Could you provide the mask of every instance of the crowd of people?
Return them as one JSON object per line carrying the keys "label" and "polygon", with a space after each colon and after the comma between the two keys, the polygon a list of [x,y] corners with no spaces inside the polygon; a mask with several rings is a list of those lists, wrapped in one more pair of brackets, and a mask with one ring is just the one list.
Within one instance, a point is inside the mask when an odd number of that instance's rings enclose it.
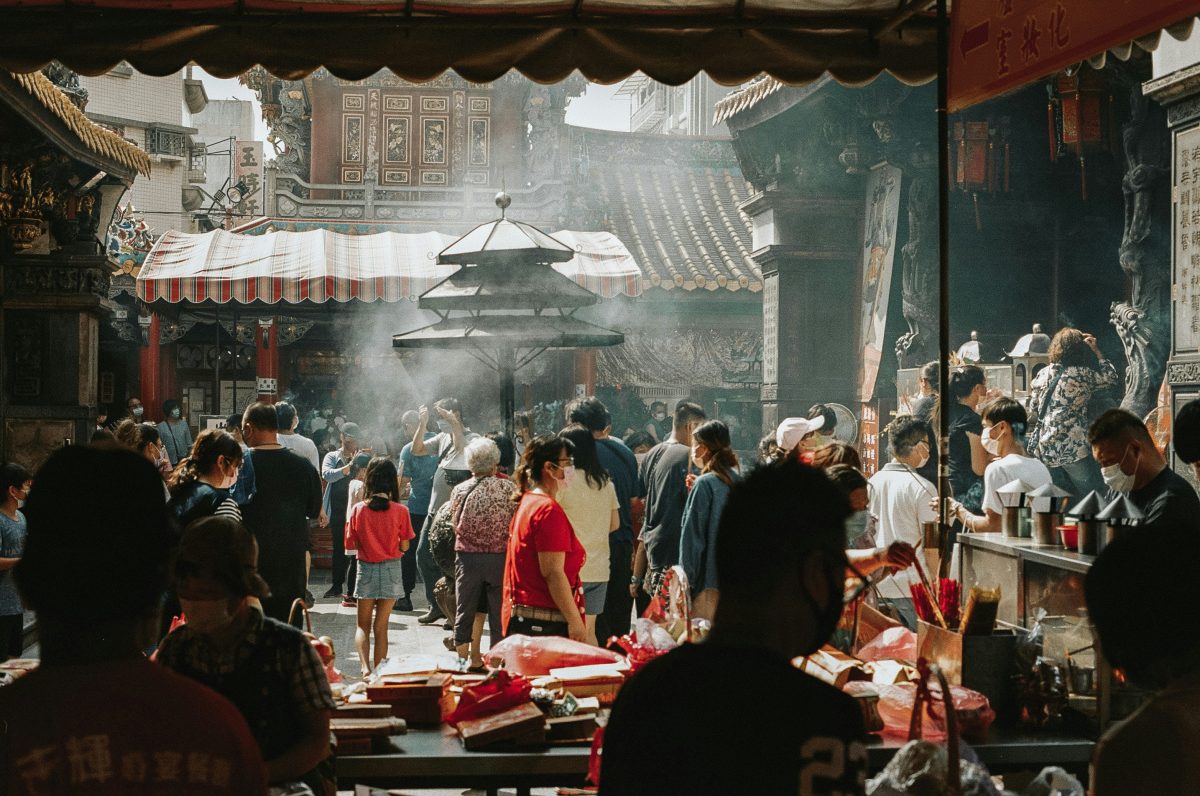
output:
{"label": "crowd of people", "polygon": [[[530,422],[519,423],[516,438],[472,431],[456,398],[403,412],[396,440],[380,445],[353,421],[326,422],[324,444],[299,432],[302,416],[289,403],[255,403],[220,428],[187,435],[171,422],[141,423],[135,398],[117,424],[98,423],[93,444],[63,448],[33,473],[11,463],[0,470],[0,639],[5,657],[21,654],[23,608],[38,616],[41,667],[0,692],[0,785],[17,794],[80,787],[99,794],[187,781],[191,792],[260,792],[300,782],[319,794],[332,783],[329,725],[333,703],[321,660],[293,622],[295,606],[306,602],[312,528],[328,526],[334,546],[331,597],[356,608],[359,673],[367,677],[387,656],[391,612],[415,610],[411,597],[420,580],[430,607],[416,621],[443,624],[465,671],[487,670],[487,637],[556,635],[599,646],[627,632],[677,564],[686,577],[696,616],[712,622],[707,642],[682,647],[645,667],[622,690],[607,727],[601,793],[732,791],[751,765],[771,792],[810,780],[813,792],[859,792],[866,761],[861,713],[849,698],[800,673],[789,662],[830,640],[845,605],[868,581],[907,625],[915,622],[907,574],[927,523],[938,521],[937,489],[924,474],[937,448],[936,367],[924,373],[928,399],[886,427],[889,461],[868,479],[855,449],[833,439],[836,416],[823,404],[781,422],[753,462],[739,460],[727,425],[686,399],[672,407],[667,425],[614,437],[608,407],[594,396],[566,403],[560,428],[540,435]],[[1109,383],[1111,364],[1081,356],[1095,341],[1071,329],[1058,333],[1027,406],[989,390],[982,369],[969,365],[952,369],[947,463],[953,494],[949,514],[963,532],[995,531],[1001,515],[998,488],[1017,477],[1032,487],[1056,482],[1076,494],[1093,485],[1124,494],[1145,513],[1144,529],[1107,547],[1087,577],[1087,604],[1105,657],[1156,695],[1141,712],[1109,733],[1098,747],[1093,785],[1097,794],[1147,792],[1130,784],[1192,782],[1187,744],[1200,738],[1193,721],[1200,667],[1200,627],[1187,614],[1181,579],[1160,577],[1161,544],[1183,557],[1200,551],[1200,500],[1189,483],[1170,469],[1142,420],[1120,409],[1095,409],[1093,397]],[[1177,455],[1200,471],[1200,401],[1178,413],[1174,439]],[[762,705],[728,679],[734,671],[792,719],[783,733],[757,734]],[[711,733],[711,716],[722,716],[727,732]],[[661,766],[663,758],[695,761],[687,766]]]}

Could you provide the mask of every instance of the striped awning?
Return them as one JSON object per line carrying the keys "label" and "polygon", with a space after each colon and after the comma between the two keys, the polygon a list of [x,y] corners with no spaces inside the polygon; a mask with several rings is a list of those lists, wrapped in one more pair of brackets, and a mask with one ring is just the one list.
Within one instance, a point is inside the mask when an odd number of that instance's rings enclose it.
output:
{"label": "striped awning", "polygon": [[[411,234],[388,232],[366,235],[348,235],[325,230],[246,235],[217,230],[199,235],[169,230],[162,235],[146,259],[137,279],[136,297],[149,304],[198,305],[324,305],[330,302],[386,302],[413,301],[459,269],[460,265],[438,265],[436,256],[457,237],[437,232]],[[627,249],[610,232],[553,232],[554,236],[577,251],[573,260],[554,266],[559,272],[605,298],[640,294],[641,270]]]}

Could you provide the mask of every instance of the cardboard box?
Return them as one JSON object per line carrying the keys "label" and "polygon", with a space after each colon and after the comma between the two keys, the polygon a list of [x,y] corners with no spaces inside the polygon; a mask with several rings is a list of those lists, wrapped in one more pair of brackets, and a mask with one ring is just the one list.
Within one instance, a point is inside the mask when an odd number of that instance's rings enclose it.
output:
{"label": "cardboard box", "polygon": [[1013,676],[1017,674],[1015,656],[1017,638],[1012,630],[997,630],[991,635],[965,635],[924,622],[918,621],[918,656],[938,665],[951,685],[959,685],[979,692],[986,696],[997,716],[1010,717],[1015,709],[1017,694]]}
{"label": "cardboard box", "polygon": [[367,695],[371,702],[390,705],[392,715],[415,725],[435,725],[441,723],[443,712],[449,708],[449,690],[452,677],[444,672],[426,676],[387,678],[384,682],[367,688]]}
{"label": "cardboard box", "polygon": [[506,741],[515,741],[519,740],[523,743],[536,743],[538,735],[544,742],[546,721],[544,714],[537,706],[530,702],[516,706],[503,712],[477,719],[467,720],[459,723],[458,732],[466,749],[473,750]]}
{"label": "cardboard box", "polygon": [[803,671],[839,689],[851,680],[870,680],[871,676],[865,670],[862,662],[830,646],[826,645],[811,655],[798,657],[792,660],[792,664]]}

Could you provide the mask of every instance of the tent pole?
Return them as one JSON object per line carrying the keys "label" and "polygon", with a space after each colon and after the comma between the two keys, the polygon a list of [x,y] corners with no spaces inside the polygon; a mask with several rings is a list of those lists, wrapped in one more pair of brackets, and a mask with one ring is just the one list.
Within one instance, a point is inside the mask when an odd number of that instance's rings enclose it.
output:
{"label": "tent pole", "polygon": [[500,408],[504,433],[511,441],[514,437],[515,389],[515,350],[510,347],[500,348],[497,354],[501,404]]}
{"label": "tent pole", "polygon": [[221,415],[220,390],[221,329],[219,317],[219,305],[216,305],[214,313],[215,343],[214,370],[214,414]]}
{"label": "tent pole", "polygon": [[[948,435],[951,400],[948,387],[949,373],[949,325],[950,321],[949,272],[949,182],[950,178],[948,100],[949,22],[946,0],[937,0],[937,35],[938,57],[937,107],[938,143],[938,229],[939,251],[938,288],[939,309],[938,320],[939,383],[938,440],[939,449],[938,478],[940,523],[944,530],[947,524],[947,502],[945,498],[950,496],[949,491]],[[943,560],[948,564],[952,548],[948,545],[943,548]]]}

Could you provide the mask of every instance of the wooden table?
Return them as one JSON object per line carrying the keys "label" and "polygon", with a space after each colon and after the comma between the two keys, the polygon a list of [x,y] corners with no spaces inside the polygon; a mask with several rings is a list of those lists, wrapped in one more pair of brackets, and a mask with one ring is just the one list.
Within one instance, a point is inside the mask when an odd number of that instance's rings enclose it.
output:
{"label": "wooden table", "polygon": [[[588,746],[552,746],[509,751],[466,751],[452,729],[445,725],[439,729],[410,729],[408,734],[389,739],[391,750],[380,754],[340,757],[337,762],[339,789],[361,784],[387,788],[479,788],[495,795],[501,787],[515,787],[519,795],[528,793],[531,787],[583,786],[591,754]],[[992,727],[986,743],[969,745],[992,773],[1020,770],[1039,770],[1046,765],[1059,765],[1073,772],[1085,772],[1094,745],[1091,740],[1079,737]],[[871,773],[879,772],[905,742],[901,739],[873,737],[868,741],[868,765]]]}

